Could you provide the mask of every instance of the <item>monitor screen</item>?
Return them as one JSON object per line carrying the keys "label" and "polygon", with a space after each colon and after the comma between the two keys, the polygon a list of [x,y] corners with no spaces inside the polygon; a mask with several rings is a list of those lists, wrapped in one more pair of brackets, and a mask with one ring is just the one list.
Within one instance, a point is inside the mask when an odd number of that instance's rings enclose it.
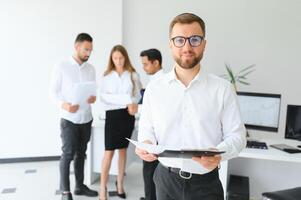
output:
{"label": "monitor screen", "polygon": [[242,118],[245,124],[246,128],[267,131],[277,132],[279,124],[280,106],[281,95],[279,94],[252,93],[248,92],[237,92],[239,105],[241,110]]}
{"label": "monitor screen", "polygon": [[289,105],[287,106],[286,125],[285,134],[285,138],[301,140],[301,106],[299,105]]}
{"label": "monitor screen", "polygon": [[143,98],[145,90],[143,87],[140,91],[141,97],[141,98],[138,104],[142,104],[143,102]]}

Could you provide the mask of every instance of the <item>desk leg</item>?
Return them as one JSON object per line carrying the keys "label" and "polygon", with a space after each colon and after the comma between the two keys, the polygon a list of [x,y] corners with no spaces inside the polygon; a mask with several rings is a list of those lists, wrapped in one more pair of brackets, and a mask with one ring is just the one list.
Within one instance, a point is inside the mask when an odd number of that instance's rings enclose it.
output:
{"label": "desk leg", "polygon": [[222,161],[221,164],[219,171],[219,177],[223,187],[224,191],[224,196],[226,200],[227,187],[227,183],[228,171],[228,161]]}
{"label": "desk leg", "polygon": [[100,174],[93,171],[93,146],[94,136],[94,132],[92,131],[90,142],[88,144],[86,154],[87,154],[87,158],[85,162],[85,178],[84,183],[87,185],[91,185],[95,183],[95,182],[99,180]]}

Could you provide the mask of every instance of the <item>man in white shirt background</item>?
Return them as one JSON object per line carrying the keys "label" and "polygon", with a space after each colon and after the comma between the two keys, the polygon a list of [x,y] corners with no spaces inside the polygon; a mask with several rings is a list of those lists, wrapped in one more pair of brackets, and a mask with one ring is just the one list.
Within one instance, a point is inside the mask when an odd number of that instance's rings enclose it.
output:
{"label": "man in white shirt background", "polygon": [[[150,81],[153,81],[157,79],[163,75],[162,64],[162,56],[160,51],[156,49],[149,49],[141,52],[140,55],[144,71],[149,75],[150,75]],[[141,197],[140,200],[156,200],[156,194],[155,185],[153,181],[153,175],[156,168],[158,164],[157,160],[151,162],[143,161],[143,174],[144,184],[145,198]]]}
{"label": "man in white shirt background", "polygon": [[154,80],[158,78],[164,73],[162,69],[162,56],[160,51],[156,49],[147,49],[149,50],[145,50],[140,53],[141,60],[143,67],[144,71],[149,75],[150,75],[150,81]]}
{"label": "man in white shirt background", "polygon": [[202,69],[200,63],[206,46],[204,21],[196,15],[189,13],[184,13],[175,17],[172,21],[169,29],[170,47],[176,66],[168,73],[150,83],[145,92],[139,124],[138,140],[142,142],[161,145],[173,150],[214,148],[225,152],[224,154],[211,157],[207,156],[197,157],[190,159],[159,157],[137,147],[136,152],[143,160],[151,162],[158,159],[159,163],[154,174],[154,180],[156,187],[157,200],[193,200],[197,199],[216,200],[224,199],[223,190],[218,174],[218,167],[221,161],[236,157],[246,144],[245,129],[240,114],[236,95],[231,83],[214,75],[205,73]]}
{"label": "man in white shirt background", "polygon": [[70,172],[70,162],[74,159],[74,171],[76,182],[74,194],[79,195],[94,196],[98,196],[97,192],[89,189],[86,185],[83,184],[84,178],[84,167],[87,145],[90,139],[92,119],[91,106],[96,100],[96,96],[92,95],[86,100],[87,106],[82,107],[77,104],[71,104],[76,101],[73,93],[76,86],[78,84],[90,82],[95,82],[95,70],[93,66],[87,62],[92,51],[93,47],[93,39],[88,33],[80,33],[76,38],[74,46],[74,52],[71,57],[55,66],[51,82],[50,94],[53,101],[57,104],[61,111],[61,119],[60,123],[62,146],[62,153],[60,161],[60,189],[62,192],[62,200],[73,200],[70,190],[70,182],[69,178]]}

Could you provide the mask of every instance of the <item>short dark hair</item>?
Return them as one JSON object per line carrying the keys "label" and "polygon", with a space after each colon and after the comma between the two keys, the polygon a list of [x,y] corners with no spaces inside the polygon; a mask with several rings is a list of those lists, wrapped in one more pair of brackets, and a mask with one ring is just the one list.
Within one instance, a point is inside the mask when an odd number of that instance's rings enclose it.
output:
{"label": "short dark hair", "polygon": [[148,60],[152,61],[152,62],[156,60],[158,60],[158,61],[161,67],[162,61],[162,56],[159,50],[155,49],[147,49],[149,50],[145,50],[140,53],[140,56],[143,57],[145,56],[148,57]]}
{"label": "short dark hair", "polygon": [[93,39],[89,34],[85,33],[81,33],[79,34],[78,34],[75,40],[75,43],[80,42],[88,41],[89,42],[93,42]]}
{"label": "short dark hair", "polygon": [[169,29],[169,35],[171,35],[172,31],[173,28],[176,23],[186,24],[190,24],[194,22],[197,22],[200,26],[202,30],[204,35],[203,35],[205,38],[205,22],[198,16],[194,14],[190,13],[182,13],[174,18],[170,24]]}

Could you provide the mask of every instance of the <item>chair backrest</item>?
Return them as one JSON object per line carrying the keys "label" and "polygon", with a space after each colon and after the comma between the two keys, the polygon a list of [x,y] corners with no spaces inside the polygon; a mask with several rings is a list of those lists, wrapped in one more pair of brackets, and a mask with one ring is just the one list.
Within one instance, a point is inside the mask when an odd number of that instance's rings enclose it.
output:
{"label": "chair backrest", "polygon": [[295,188],[289,189],[277,191],[271,192],[266,192],[262,194],[263,200],[300,200],[301,198],[301,187],[297,187]]}

